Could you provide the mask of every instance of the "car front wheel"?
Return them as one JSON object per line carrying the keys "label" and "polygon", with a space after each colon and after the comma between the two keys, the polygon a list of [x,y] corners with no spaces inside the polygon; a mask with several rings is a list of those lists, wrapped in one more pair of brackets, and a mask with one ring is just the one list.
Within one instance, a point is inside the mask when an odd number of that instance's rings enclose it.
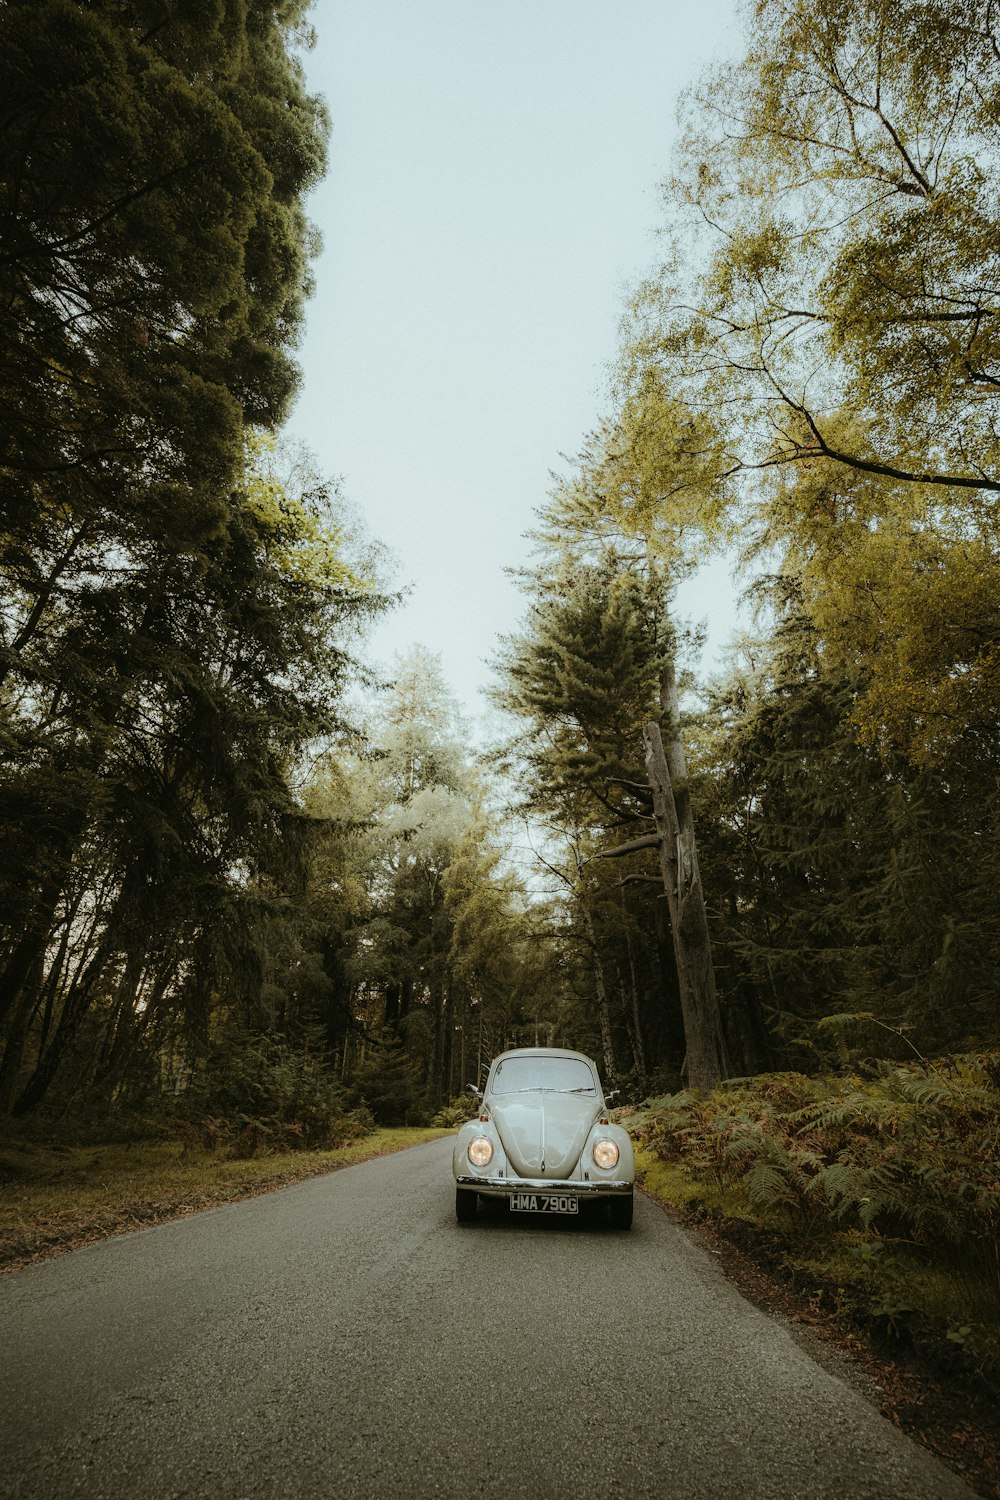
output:
{"label": "car front wheel", "polygon": [[475,1219],[477,1210],[477,1193],[473,1190],[456,1187],[456,1217],[459,1222],[469,1222]]}
{"label": "car front wheel", "polygon": [[609,1213],[611,1226],[618,1229],[629,1229],[633,1223],[634,1195],[630,1192],[628,1196],[613,1197],[609,1199]]}

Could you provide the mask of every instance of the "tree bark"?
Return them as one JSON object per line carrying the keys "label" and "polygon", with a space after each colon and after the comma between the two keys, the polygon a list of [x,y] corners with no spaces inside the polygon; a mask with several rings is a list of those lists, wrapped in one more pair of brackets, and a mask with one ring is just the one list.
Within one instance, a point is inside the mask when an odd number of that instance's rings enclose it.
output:
{"label": "tree bark", "polygon": [[30,1114],[41,1102],[53,1081],[61,1061],[93,1001],[95,992],[113,947],[110,925],[82,976],[74,980],[64,1004],[56,1030],[46,1051],[39,1058],[34,1071],[18,1097],[13,1109],[15,1117]]}
{"label": "tree bark", "polygon": [[17,1091],[17,1082],[27,1043],[29,1033],[40,1004],[38,993],[41,988],[42,956],[39,952],[36,961],[36,972],[25,986],[12,1017],[8,1018],[7,1034],[0,1071],[0,1118],[10,1114]]}
{"label": "tree bark", "polygon": [[445,1089],[450,1066],[452,1000],[451,985],[445,976],[440,982],[436,995],[432,987],[433,1003],[433,1030],[428,1082],[430,1096],[434,1105],[438,1106],[445,1102]]}
{"label": "tree bark", "polygon": [[630,993],[634,1056],[640,1089],[645,1094],[647,1075],[644,1044],[640,1014],[639,997],[634,952],[625,914],[624,892],[621,892],[624,930],[630,977]]}
{"label": "tree bark", "polygon": [[686,1044],[683,1074],[689,1087],[707,1090],[718,1084],[726,1070],[726,1056],[716,989],[704,895],[700,876],[684,759],[678,733],[669,736],[670,755],[665,750],[659,726],[654,720],[643,731],[648,774],[659,841],[661,872],[669,908]]}
{"label": "tree bark", "polygon": [[606,986],[591,915],[583,899],[580,904],[591,953],[598,1013],[602,1042],[605,1081],[609,1082],[614,1079],[615,1072],[613,1046]]}
{"label": "tree bark", "polygon": [[13,1010],[20,996],[22,987],[44,954],[49,941],[52,926],[67,871],[65,865],[60,863],[57,874],[51,877],[39,895],[34,913],[14,946],[0,978],[0,1022]]}

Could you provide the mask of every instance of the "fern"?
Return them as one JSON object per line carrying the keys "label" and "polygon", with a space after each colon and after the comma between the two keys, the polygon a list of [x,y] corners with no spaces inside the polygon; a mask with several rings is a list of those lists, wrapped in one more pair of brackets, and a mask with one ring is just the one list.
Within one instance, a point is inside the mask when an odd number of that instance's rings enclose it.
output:
{"label": "fern", "polygon": [[786,1175],[775,1165],[766,1161],[758,1161],[746,1176],[746,1190],[751,1203],[758,1210],[770,1211],[779,1208],[795,1207],[798,1203],[799,1196]]}
{"label": "fern", "polygon": [[1000,1291],[1000,1062],[996,1054],[973,1054],[932,1064],[922,1062],[884,1067],[879,1078],[808,1079],[797,1073],[736,1080],[705,1099],[683,1094],[666,1101],[645,1136],[659,1153],[681,1164],[693,1177],[710,1178],[722,1188],[740,1186],[755,1213],[785,1215],[787,1222],[810,1234],[821,1223],[903,1239],[932,1256],[946,1249],[950,1261],[986,1272]]}

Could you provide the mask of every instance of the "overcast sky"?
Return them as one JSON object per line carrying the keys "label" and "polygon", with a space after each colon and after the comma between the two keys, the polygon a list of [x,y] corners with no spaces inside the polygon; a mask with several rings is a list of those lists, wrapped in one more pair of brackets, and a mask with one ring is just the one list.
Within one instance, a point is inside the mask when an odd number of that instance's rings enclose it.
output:
{"label": "overcast sky", "polygon": [[[678,95],[710,62],[738,45],[733,0],[316,0],[312,13],[319,43],[307,62],[310,86],[326,96],[333,122],[329,173],[309,203],[324,240],[301,358],[305,379],[289,430],[303,439],[398,560],[398,583],[412,587],[409,599],[376,633],[373,647],[384,661],[416,640],[441,654],[445,676],[469,713],[476,715],[497,636],[514,628],[525,605],[502,570],[525,557],[524,533],[556,470],[610,408],[605,386],[626,291],[655,262],[659,183],[669,168]],[[733,619],[728,571],[720,566],[685,592],[684,607],[709,623],[712,650],[729,632]]]}

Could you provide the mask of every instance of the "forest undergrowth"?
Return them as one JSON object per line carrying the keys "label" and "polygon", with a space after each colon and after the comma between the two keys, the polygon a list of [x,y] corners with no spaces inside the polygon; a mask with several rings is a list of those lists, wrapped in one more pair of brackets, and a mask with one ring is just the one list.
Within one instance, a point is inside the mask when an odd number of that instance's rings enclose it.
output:
{"label": "forest undergrowth", "polygon": [[684,1212],[713,1220],[738,1220],[781,1249],[779,1260],[798,1287],[814,1287],[816,1298],[898,1342],[948,1348],[956,1364],[995,1378],[1000,1374],[1000,1055],[975,1053],[929,1064],[883,1065],[875,1077],[807,1077],[791,1072],[729,1081],[704,1098],[687,1092],[649,1102],[627,1120],[644,1156],[649,1187]]}
{"label": "forest undergrowth", "polygon": [[809,1078],[789,1071],[731,1080],[706,1096],[683,1091],[619,1113],[635,1138],[641,1183],[650,1194],[704,1234],[732,1280],[754,1301],[835,1345],[867,1379],[868,1390],[885,1416],[955,1467],[984,1497],[1000,1494],[1000,1055],[978,1052],[920,1064],[879,1064],[876,1071]]}
{"label": "forest undergrowth", "polygon": [[651,1191],[686,1214],[724,1224],[823,1307],[895,1348],[911,1348],[949,1371],[996,1384],[1000,1378],[1000,1054],[981,1052],[928,1063],[880,1066],[874,1075],[808,1077],[790,1072],[729,1081],[706,1096],[685,1092],[649,1101],[628,1117]]}

